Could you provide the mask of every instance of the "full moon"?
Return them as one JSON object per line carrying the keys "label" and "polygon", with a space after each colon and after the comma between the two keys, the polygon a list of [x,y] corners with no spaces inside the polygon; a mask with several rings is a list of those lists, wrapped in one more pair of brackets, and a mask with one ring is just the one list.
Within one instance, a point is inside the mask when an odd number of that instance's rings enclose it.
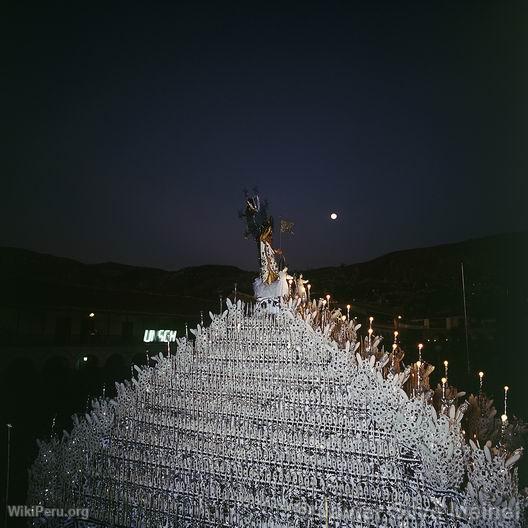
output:
{"label": "full moon", "polygon": [[335,212],[334,212],[330,214],[330,218],[333,220],[336,220],[338,216]]}

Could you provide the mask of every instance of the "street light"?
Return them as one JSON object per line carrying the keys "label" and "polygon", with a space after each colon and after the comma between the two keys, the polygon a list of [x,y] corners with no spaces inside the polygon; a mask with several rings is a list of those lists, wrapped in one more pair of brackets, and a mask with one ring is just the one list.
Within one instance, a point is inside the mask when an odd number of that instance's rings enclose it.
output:
{"label": "street light", "polygon": [[6,424],[7,430],[7,453],[6,466],[5,503],[5,508],[4,527],[5,525],[7,528],[8,510],[9,497],[10,475],[10,462],[11,440],[11,436],[12,424],[8,423]]}

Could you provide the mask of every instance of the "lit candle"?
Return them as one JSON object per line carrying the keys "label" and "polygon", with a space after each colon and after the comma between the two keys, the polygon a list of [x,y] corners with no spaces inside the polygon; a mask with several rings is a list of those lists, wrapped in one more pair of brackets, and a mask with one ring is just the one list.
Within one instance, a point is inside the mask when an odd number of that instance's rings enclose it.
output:
{"label": "lit candle", "polygon": [[[398,339],[397,340],[399,333],[398,331],[394,331],[394,343],[397,347]],[[393,348],[395,348],[394,346]]]}
{"label": "lit candle", "polygon": [[447,378],[443,377],[441,380],[442,386],[442,398],[445,399],[445,394],[446,388]]}
{"label": "lit candle", "polygon": [[445,374],[446,381],[448,378],[448,362],[446,359],[444,362]]}
{"label": "lit candle", "polygon": [[416,363],[417,371],[417,383],[418,389],[420,389],[421,373],[421,366],[422,364],[420,360]]}
{"label": "lit candle", "polygon": [[309,303],[311,299],[310,292],[311,288],[311,284],[307,284],[308,292],[308,299]]}
{"label": "lit candle", "polygon": [[481,371],[478,373],[479,377],[479,393],[482,394],[483,385],[483,381],[484,373],[485,372]]}
{"label": "lit candle", "polygon": [[351,305],[349,304],[348,303],[346,307],[347,309],[347,320],[350,320],[350,311]]}
{"label": "lit candle", "polygon": [[420,363],[422,359],[422,350],[424,345],[421,342],[420,344],[418,344],[419,359]]}
{"label": "lit candle", "polygon": [[328,309],[330,309],[330,295],[328,294],[327,293],[326,298],[328,306]]}
{"label": "lit candle", "polygon": [[507,420],[507,403],[509,387],[505,385],[504,390],[504,417],[505,415]]}

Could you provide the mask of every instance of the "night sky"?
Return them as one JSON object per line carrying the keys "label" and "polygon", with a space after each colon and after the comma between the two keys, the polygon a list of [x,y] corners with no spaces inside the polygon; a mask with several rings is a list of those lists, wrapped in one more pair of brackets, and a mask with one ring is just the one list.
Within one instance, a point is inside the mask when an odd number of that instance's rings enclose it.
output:
{"label": "night sky", "polygon": [[[282,240],[291,269],[360,262],[394,250],[455,241],[528,228],[527,127],[527,10],[512,2],[456,2],[444,4],[364,1],[362,5],[349,3],[291,4],[287,8],[267,3],[153,4],[79,2],[33,6],[17,1],[1,8],[1,170],[0,245],[20,247],[92,262],[111,261],[173,269],[197,264],[230,264],[256,270],[254,246],[243,238],[244,227],[237,214],[243,203],[243,189],[257,186],[270,203],[272,214],[295,222],[295,236]],[[334,210],[340,217],[333,223],[328,217]]]}

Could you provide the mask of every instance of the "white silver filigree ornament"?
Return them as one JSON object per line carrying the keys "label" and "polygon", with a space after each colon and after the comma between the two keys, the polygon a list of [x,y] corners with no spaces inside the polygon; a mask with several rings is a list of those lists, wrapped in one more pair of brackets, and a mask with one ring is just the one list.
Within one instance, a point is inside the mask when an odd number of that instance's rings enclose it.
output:
{"label": "white silver filigree ornament", "polygon": [[424,390],[411,397],[404,390],[413,369],[400,367],[401,356],[386,354],[379,339],[369,334],[370,341],[358,342],[356,323],[347,321],[315,302],[301,304],[293,298],[288,304],[262,303],[256,308],[226,300],[227,310],[219,315],[210,314],[212,324],[194,329],[195,339],[179,338],[172,353],[152,358],[153,367],[136,368],[133,381],[117,384],[116,398],[93,400],[91,411],[82,418],[75,417],[72,432],[39,444],[39,453],[31,470],[29,502],[50,507],[89,508],[91,519],[84,526],[197,527],[355,527],[388,526],[445,527],[520,527],[527,500],[519,494],[514,466],[521,453],[465,441],[461,429],[464,405],[450,405],[438,413]]}

